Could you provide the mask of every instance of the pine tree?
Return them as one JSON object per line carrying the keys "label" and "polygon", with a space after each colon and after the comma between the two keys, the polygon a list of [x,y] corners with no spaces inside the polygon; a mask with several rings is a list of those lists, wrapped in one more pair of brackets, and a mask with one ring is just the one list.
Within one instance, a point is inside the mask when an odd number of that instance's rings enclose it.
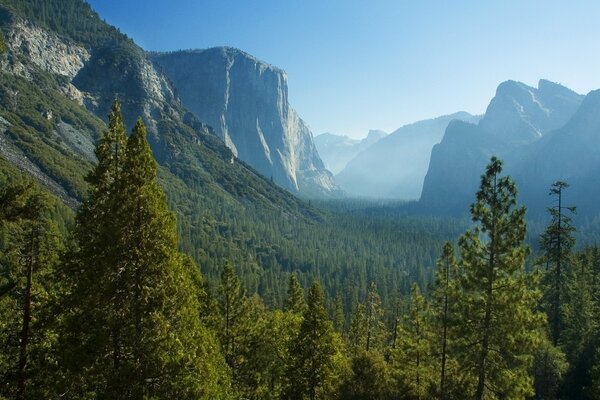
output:
{"label": "pine tree", "polygon": [[533,356],[532,352],[538,339],[539,314],[534,311],[539,295],[530,282],[531,277],[524,272],[524,262],[529,250],[523,244],[526,232],[525,207],[515,208],[517,190],[515,184],[507,177],[500,177],[502,162],[493,156],[481,180],[481,185],[476,197],[476,201],[471,207],[472,218],[476,225],[472,230],[466,232],[459,240],[462,273],[458,285],[458,307],[461,311],[457,317],[459,345],[463,350],[457,354],[462,369],[473,378],[476,389],[472,396],[477,400],[487,398],[522,399],[532,394],[532,378],[530,373]]}
{"label": "pine tree", "polygon": [[547,311],[552,337],[552,341],[555,346],[559,343],[563,322],[562,310],[565,296],[566,285],[569,275],[569,262],[571,251],[575,243],[574,235],[575,229],[569,216],[566,212],[575,213],[575,207],[563,206],[563,191],[570,186],[564,181],[558,181],[552,184],[549,194],[556,197],[557,204],[547,209],[551,217],[551,221],[541,236],[540,243],[541,248],[544,252],[542,262],[546,264],[546,270],[542,282],[544,290],[543,306]]}
{"label": "pine tree", "polygon": [[559,346],[564,352],[570,367],[562,386],[562,397],[573,399],[586,399],[585,393],[593,380],[592,372],[596,357],[598,357],[598,322],[595,317],[595,308],[593,300],[591,266],[586,261],[584,257],[572,255],[569,264],[573,269],[570,274],[570,278],[565,289],[561,312],[563,319]]}
{"label": "pine tree", "polygon": [[432,312],[433,324],[436,335],[436,346],[439,353],[440,375],[438,386],[440,400],[447,399],[447,390],[449,355],[449,345],[451,333],[456,326],[455,323],[456,302],[457,296],[456,288],[458,268],[452,245],[448,241],[444,245],[442,255],[437,263],[437,269],[435,275],[435,285],[432,297]]}
{"label": "pine tree", "polygon": [[349,336],[351,345],[354,350],[368,352],[372,350],[382,351],[387,339],[388,334],[383,320],[384,312],[378,292],[376,284],[372,282],[363,303],[359,304],[356,308],[352,316]]}
{"label": "pine tree", "polygon": [[333,325],[335,330],[338,334],[343,335],[345,331],[345,318],[344,307],[342,297],[338,294],[335,298],[334,302],[333,319]]}
{"label": "pine tree", "polygon": [[253,310],[239,279],[230,263],[226,262],[221,275],[221,282],[218,293],[218,301],[221,319],[221,323],[218,331],[226,362],[232,371],[234,386],[243,391],[244,379],[246,373],[249,354],[248,342],[251,336],[252,325],[256,322],[252,314]]}
{"label": "pine tree", "polygon": [[356,305],[351,315],[348,336],[349,345],[352,352],[364,351],[366,347],[367,328],[366,324],[367,320],[366,315],[365,304],[362,302]]}
{"label": "pine tree", "polygon": [[11,233],[8,243],[0,244],[0,332],[0,344],[3,354],[0,358],[0,374],[5,378],[0,388],[0,396],[5,395],[11,398],[21,399],[51,396],[48,388],[53,370],[50,349],[53,344],[53,332],[49,317],[48,304],[54,289],[53,269],[57,264],[62,241],[56,227],[46,216],[49,205],[48,199],[29,184],[10,186],[0,192],[0,202],[3,206],[0,215],[0,232],[6,230]]}
{"label": "pine tree", "polygon": [[341,398],[345,400],[382,400],[390,398],[390,380],[388,367],[385,361],[384,357],[381,353],[372,351],[368,353],[361,349],[358,354],[353,355],[351,362],[351,372],[346,378],[342,384],[340,390]]}
{"label": "pine tree", "polygon": [[200,321],[198,297],[189,272],[189,265],[178,251],[175,217],[168,209],[165,196],[156,183],[157,166],[146,139],[146,130],[139,119],[129,139],[124,138],[119,107],[116,102],[110,117],[109,128],[97,148],[98,165],[89,177],[91,192],[78,216],[75,236],[78,246],[72,254],[63,274],[71,286],[64,304],[67,313],[61,339],[66,349],[64,362],[68,397],[129,398],[226,398],[229,386],[227,368],[215,343],[216,339]]}
{"label": "pine tree", "polygon": [[295,274],[291,274],[290,276],[285,309],[288,311],[301,315],[305,311],[306,303],[304,297],[304,292]]}
{"label": "pine tree", "polygon": [[365,300],[366,333],[365,346],[365,351],[368,352],[372,350],[382,351],[386,342],[388,334],[383,319],[384,315],[384,311],[382,307],[381,300],[376,285],[373,281],[371,284]]}
{"label": "pine tree", "polygon": [[391,354],[391,360],[396,389],[400,398],[423,400],[431,398],[436,377],[435,363],[431,346],[433,342],[431,328],[429,321],[431,320],[429,304],[420,291],[418,284],[414,283],[411,289],[410,301],[407,314],[403,317],[403,322],[398,328],[396,347]]}
{"label": "pine tree", "polygon": [[311,287],[308,293],[306,310],[298,334],[292,342],[289,353],[290,358],[286,374],[286,386],[283,398],[293,400],[305,400],[328,399],[330,394],[328,392],[332,379],[335,374],[335,358],[338,351],[332,325],[328,318],[325,308],[323,291],[316,281]]}

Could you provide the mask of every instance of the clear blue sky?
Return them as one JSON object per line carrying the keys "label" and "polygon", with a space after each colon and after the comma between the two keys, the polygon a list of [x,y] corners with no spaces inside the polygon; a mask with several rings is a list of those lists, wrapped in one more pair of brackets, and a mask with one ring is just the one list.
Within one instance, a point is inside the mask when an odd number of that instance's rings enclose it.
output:
{"label": "clear blue sky", "polygon": [[460,110],[482,114],[501,80],[516,79],[535,86],[540,77],[561,83],[581,93],[600,88],[600,1],[509,0],[437,1],[362,0],[89,0],[92,7],[109,23],[116,26],[147,50],[172,50],[226,45],[239,48],[288,72],[290,102],[312,129],[315,135],[326,131],[360,137],[370,129],[394,130],[403,124]]}

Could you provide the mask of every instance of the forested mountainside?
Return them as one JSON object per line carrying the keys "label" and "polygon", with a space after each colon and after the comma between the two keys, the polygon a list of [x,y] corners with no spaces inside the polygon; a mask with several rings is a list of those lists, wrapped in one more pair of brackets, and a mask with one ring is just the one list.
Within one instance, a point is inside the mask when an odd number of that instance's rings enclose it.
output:
{"label": "forested mountainside", "polygon": [[[343,286],[346,308],[367,289],[367,277],[378,281],[382,290],[395,292],[399,284],[406,288],[414,277],[425,283],[429,278],[439,246],[444,238],[460,231],[449,222],[433,219],[424,221],[407,217],[393,220],[324,212],[291,195],[238,159],[209,128],[184,109],[175,96],[169,81],[153,69],[142,50],[114,28],[103,23],[82,1],[10,2],[2,2],[2,26],[8,50],[2,54],[0,79],[3,95],[0,107],[0,150],[4,159],[32,176],[74,209],[88,192],[84,177],[96,161],[93,148],[105,127],[109,102],[119,97],[128,131],[139,115],[148,127],[148,138],[159,164],[159,181],[166,191],[170,206],[177,212],[181,249],[194,257],[210,283],[218,280],[223,263],[227,260],[232,262],[249,291],[268,295],[268,304],[281,306],[290,272],[297,271],[303,285],[319,275],[328,294]],[[419,238],[417,243],[407,241],[412,237]]]}
{"label": "forested mountainside", "polygon": [[[290,275],[283,308],[267,307],[259,295],[248,296],[230,262],[223,265],[217,287],[207,287],[192,260],[178,250],[174,215],[168,209],[165,194],[156,181],[158,167],[153,158],[143,123],[139,119],[130,136],[126,136],[118,101],[114,104],[109,125],[96,149],[98,163],[87,175],[91,190],[78,211],[75,227],[55,224],[65,220],[65,205],[46,195],[12,165],[0,161],[8,175],[0,174],[0,312],[2,316],[0,370],[3,376],[0,394],[3,398],[236,399],[464,399],[538,398],[595,399],[600,378],[596,347],[599,325],[596,276],[599,272],[600,251],[594,247],[575,254],[569,206],[552,208],[552,220],[541,237],[542,257],[535,262],[546,269],[527,272],[524,265],[527,258],[525,208],[517,205],[515,184],[502,174],[502,162],[494,158],[488,164],[472,209],[473,226],[459,238],[457,254],[452,243],[446,242],[437,263],[434,280],[424,295],[416,282],[411,285],[410,294],[400,291],[391,306],[383,306],[378,285],[372,281],[367,292],[356,298],[351,312],[345,311],[340,293],[328,299],[315,278],[306,296],[296,274]],[[569,185],[557,182],[551,189],[559,199]]]}
{"label": "forested mountainside", "polygon": [[[172,86],[136,44],[102,20],[81,0],[0,0],[0,315],[0,399],[245,399],[286,400],[545,399],[592,400],[600,397],[600,299],[600,252],[597,247],[577,248],[569,183],[558,181],[549,186],[553,203],[539,239],[539,251],[532,255],[527,244],[527,225],[515,183],[505,175],[502,162],[493,156],[478,172],[480,185],[471,192],[471,221],[408,215],[413,203],[400,207],[358,202],[310,202],[298,199],[238,159],[212,129],[185,109]],[[595,95],[588,96],[565,129],[546,134],[548,153],[575,132],[594,143]],[[545,129],[558,123],[553,118],[539,125]]]}

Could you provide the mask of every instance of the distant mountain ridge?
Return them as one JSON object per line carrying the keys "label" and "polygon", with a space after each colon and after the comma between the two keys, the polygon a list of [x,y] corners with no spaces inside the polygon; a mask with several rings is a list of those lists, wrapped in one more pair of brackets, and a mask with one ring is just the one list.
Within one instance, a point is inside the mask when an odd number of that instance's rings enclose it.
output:
{"label": "distant mountain ridge", "polygon": [[254,167],[265,176],[293,192],[311,196],[327,196],[339,194],[333,177],[326,169],[315,147],[310,129],[288,102],[287,74],[282,70],[264,62],[238,49],[227,47],[217,47],[204,50],[179,51],[166,53],[151,53],[150,57],[159,70],[165,74],[174,86],[183,105],[199,119],[210,125],[237,157]]}
{"label": "distant mountain ridge", "polygon": [[[575,117],[584,97],[561,85],[547,80],[540,80],[537,89],[517,81],[505,81],[498,86],[495,97],[491,100],[484,116],[478,124],[473,124],[456,121],[448,125],[442,141],[433,148],[430,163],[423,187],[420,204],[423,208],[438,213],[451,213],[466,212],[479,182],[479,177],[491,156],[495,155],[506,161],[506,171],[515,176],[530,177],[516,180],[524,190],[538,186],[539,177],[526,172],[536,168],[530,157],[525,157],[525,152],[535,152],[538,147],[551,140],[552,132],[562,127]],[[535,204],[528,199],[530,206],[539,208],[540,204]],[[547,188],[541,191],[546,195]],[[558,159],[552,162],[560,164]]]}
{"label": "distant mountain ridge", "polygon": [[347,164],[351,160],[358,154],[366,149],[387,135],[386,132],[379,130],[370,130],[365,138],[360,140],[351,138],[344,135],[338,135],[327,132],[316,136],[314,140],[318,151],[327,169],[335,175],[341,171]]}
{"label": "distant mountain ridge", "polygon": [[421,192],[423,182],[428,166],[432,147],[441,140],[448,123],[454,119],[472,122],[478,121],[480,117],[464,112],[458,112],[452,114],[403,126],[380,140],[354,157],[341,172],[336,175],[336,179],[341,188],[351,196],[396,198],[405,199],[418,199]]}

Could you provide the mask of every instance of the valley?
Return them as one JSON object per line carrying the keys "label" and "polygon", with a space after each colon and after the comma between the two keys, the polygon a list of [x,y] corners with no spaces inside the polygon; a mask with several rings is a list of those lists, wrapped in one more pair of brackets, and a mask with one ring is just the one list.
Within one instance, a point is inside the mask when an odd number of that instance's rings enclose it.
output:
{"label": "valley", "polygon": [[597,399],[600,393],[599,332],[600,219],[598,175],[600,171],[600,98],[597,90],[584,95],[542,78],[535,87],[513,80],[500,82],[483,115],[460,111],[406,124],[395,130],[370,130],[364,139],[329,133],[317,135],[293,105],[287,72],[235,47],[223,46],[192,50],[150,51],[106,21],[83,0],[0,0],[0,377],[0,399],[343,399]]}

